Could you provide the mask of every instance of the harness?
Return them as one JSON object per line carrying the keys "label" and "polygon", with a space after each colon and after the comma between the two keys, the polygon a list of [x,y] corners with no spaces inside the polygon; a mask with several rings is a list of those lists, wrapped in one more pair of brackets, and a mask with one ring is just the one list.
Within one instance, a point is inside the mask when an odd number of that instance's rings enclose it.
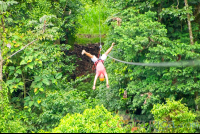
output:
{"label": "harness", "polygon": [[104,60],[98,59],[94,64],[92,68],[94,70],[95,70],[98,63],[100,62],[104,63]]}
{"label": "harness", "polygon": [[92,68],[92,70],[95,70],[98,63],[99,62],[105,63],[104,62],[104,61],[100,59],[99,60],[99,55],[100,57],[101,53],[100,54],[102,46],[100,44],[99,48],[100,48],[98,55],[98,59],[94,64]]}

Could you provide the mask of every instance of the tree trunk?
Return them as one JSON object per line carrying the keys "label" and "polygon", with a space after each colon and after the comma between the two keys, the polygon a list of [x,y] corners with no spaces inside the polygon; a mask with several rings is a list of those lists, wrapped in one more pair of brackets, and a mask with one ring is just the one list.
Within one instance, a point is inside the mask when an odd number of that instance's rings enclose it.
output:
{"label": "tree trunk", "polygon": [[2,70],[3,68],[3,61],[1,52],[1,48],[0,51],[0,92],[2,92],[3,88],[2,89],[3,76]]}
{"label": "tree trunk", "polygon": [[[194,44],[193,40],[193,36],[191,24],[190,18],[190,14],[187,14],[188,26],[190,38],[190,42],[192,46]],[[188,4],[187,0],[184,0],[186,8],[187,11],[188,8]]]}
{"label": "tree trunk", "polygon": [[[3,84],[2,86],[3,82],[3,75],[2,71],[3,67],[3,60],[1,51],[1,47],[0,50],[0,94],[1,92],[0,97],[1,100],[0,101],[4,101],[3,98],[4,100],[3,93]],[[3,105],[1,105],[1,110],[3,113]]]}
{"label": "tree trunk", "polygon": [[[1,39],[3,42],[1,47],[0,45],[0,92],[3,93],[3,86],[2,88],[3,84],[2,86],[3,82],[3,75],[2,71],[3,67],[3,60],[2,53],[2,49],[4,45],[4,40],[3,33],[5,32],[4,19],[2,15],[1,20],[3,31],[1,34]],[[1,99],[3,100],[3,95],[1,95]]]}
{"label": "tree trunk", "polygon": [[158,12],[157,10],[158,14],[158,22],[161,22],[162,20],[162,16],[161,18],[159,14],[162,10],[162,1],[158,6]]}
{"label": "tree trunk", "polygon": [[[188,26],[190,38],[190,44],[193,45],[194,45],[193,36],[191,24],[190,18],[190,14],[187,14]],[[184,0],[186,8],[187,11],[188,8],[188,4],[187,0]],[[194,93],[195,97],[195,101],[198,97],[198,91],[195,91],[195,95]],[[196,103],[196,109],[198,112],[198,106]],[[193,51],[193,50],[192,49],[192,51]]]}

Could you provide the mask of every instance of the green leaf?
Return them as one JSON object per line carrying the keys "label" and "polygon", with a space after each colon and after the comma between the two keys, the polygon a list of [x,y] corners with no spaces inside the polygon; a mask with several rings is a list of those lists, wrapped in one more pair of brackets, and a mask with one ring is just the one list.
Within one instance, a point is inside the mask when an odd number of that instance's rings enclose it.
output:
{"label": "green leaf", "polygon": [[9,70],[15,70],[15,67],[13,66],[9,66]]}
{"label": "green leaf", "polygon": [[44,91],[44,89],[43,88],[39,88],[40,91]]}
{"label": "green leaf", "polygon": [[16,72],[16,73],[21,74],[22,74],[21,68],[20,70],[19,68]]}
{"label": "green leaf", "polygon": [[10,75],[14,74],[14,71],[10,71],[9,74]]}
{"label": "green leaf", "polygon": [[13,93],[14,89],[15,88],[11,88],[10,91],[10,93]]}
{"label": "green leaf", "polygon": [[24,85],[24,83],[23,82],[19,82],[18,86],[19,85]]}
{"label": "green leaf", "polygon": [[39,76],[35,76],[35,82],[37,82],[41,80],[43,78]]}
{"label": "green leaf", "polygon": [[8,85],[12,84],[14,81],[12,80],[7,80],[6,83]]}
{"label": "green leaf", "polygon": [[38,61],[39,64],[42,64],[42,61]]}
{"label": "green leaf", "polygon": [[57,79],[60,79],[62,77],[62,73],[59,73],[55,75],[56,80]]}
{"label": "green leaf", "polygon": [[31,107],[34,103],[34,101],[29,101],[29,107]]}
{"label": "green leaf", "polygon": [[26,60],[22,60],[20,63],[20,65],[23,65],[28,63],[24,61]]}
{"label": "green leaf", "polygon": [[58,81],[56,79],[52,79],[52,83],[56,83]]}
{"label": "green leaf", "polygon": [[37,85],[33,86],[36,88],[41,88],[43,84],[43,82],[37,82]]}
{"label": "green leaf", "polygon": [[27,67],[30,67],[28,68],[33,69],[34,63],[33,62],[27,65]]}
{"label": "green leaf", "polygon": [[36,101],[34,104],[34,106],[39,107],[39,105]]}
{"label": "green leaf", "polygon": [[43,83],[47,85],[51,85],[50,84],[49,80],[45,78],[45,79],[42,80]]}

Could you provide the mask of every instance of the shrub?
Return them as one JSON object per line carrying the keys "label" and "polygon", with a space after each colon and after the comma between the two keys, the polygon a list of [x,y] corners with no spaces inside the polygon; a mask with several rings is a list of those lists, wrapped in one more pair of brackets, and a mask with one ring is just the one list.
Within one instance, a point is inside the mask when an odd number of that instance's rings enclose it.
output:
{"label": "shrub", "polygon": [[177,101],[168,99],[166,100],[166,104],[158,104],[154,105],[152,110],[150,111],[154,114],[155,122],[155,127],[158,132],[162,132],[179,133],[194,133],[195,131],[195,130],[192,126],[193,122],[195,118],[195,114],[188,110],[188,106],[187,108],[184,104],[181,104],[181,100]]}
{"label": "shrub", "polygon": [[86,109],[83,113],[83,114],[76,113],[74,114],[68,114],[63,118],[60,121],[60,122],[59,126],[53,129],[52,132],[57,133],[99,133],[121,133],[126,131],[118,124],[118,122],[120,119],[120,117],[118,115],[114,117],[111,114],[111,113],[106,110],[103,106],[96,106],[95,109]]}
{"label": "shrub", "polygon": [[5,88],[0,92],[0,98],[1,96],[0,103],[0,132],[3,133],[26,133],[26,131],[27,127],[23,124],[20,117],[18,117],[18,112],[17,114],[16,109],[13,109],[10,105],[9,103],[7,94],[8,90],[9,89]]}

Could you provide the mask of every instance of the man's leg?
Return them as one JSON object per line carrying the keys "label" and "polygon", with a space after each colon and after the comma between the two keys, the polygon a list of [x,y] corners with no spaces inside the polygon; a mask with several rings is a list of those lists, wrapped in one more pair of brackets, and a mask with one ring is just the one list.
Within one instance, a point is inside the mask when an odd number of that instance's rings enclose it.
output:
{"label": "man's leg", "polygon": [[113,42],[111,46],[105,53],[106,56],[109,54],[113,47],[115,43]]}
{"label": "man's leg", "polygon": [[92,58],[93,58],[93,55],[92,55],[84,50],[82,50],[82,55],[85,54],[89,57]]}
{"label": "man's leg", "polygon": [[107,73],[105,73],[106,83],[107,88],[109,88],[109,85]]}
{"label": "man's leg", "polygon": [[95,87],[98,76],[98,74],[96,74],[94,79],[93,90],[95,90]]}

